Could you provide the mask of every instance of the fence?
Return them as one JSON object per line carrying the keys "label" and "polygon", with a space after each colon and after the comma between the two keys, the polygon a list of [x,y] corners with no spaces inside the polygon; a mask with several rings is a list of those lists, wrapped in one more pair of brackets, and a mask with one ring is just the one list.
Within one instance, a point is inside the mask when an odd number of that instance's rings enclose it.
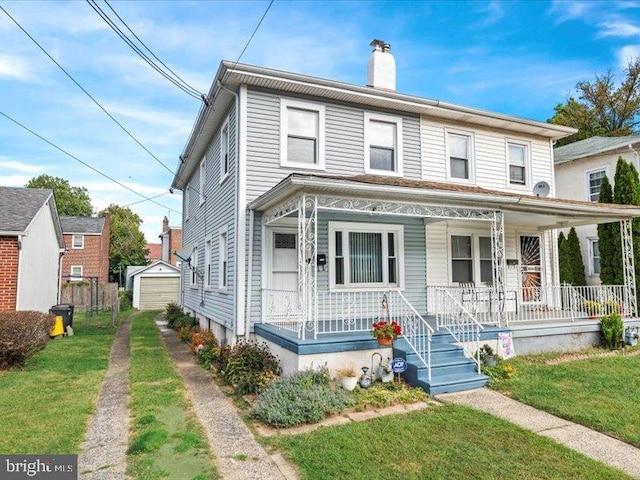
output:
{"label": "fence", "polygon": [[67,303],[74,304],[76,311],[85,309],[95,311],[100,310],[111,309],[114,304],[118,302],[118,284],[114,283],[102,284],[90,282],[89,283],[79,282],[70,282],[68,283],[63,283],[61,290],[60,303]]}

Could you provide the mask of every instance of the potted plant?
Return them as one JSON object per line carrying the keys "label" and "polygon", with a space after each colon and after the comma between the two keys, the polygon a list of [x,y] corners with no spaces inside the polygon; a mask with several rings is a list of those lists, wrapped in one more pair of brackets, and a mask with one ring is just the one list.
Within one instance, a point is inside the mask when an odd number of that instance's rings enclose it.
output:
{"label": "potted plant", "polygon": [[479,353],[480,361],[485,365],[490,367],[495,366],[497,361],[497,357],[494,352],[491,346],[487,344],[485,344],[480,348]]}
{"label": "potted plant", "polygon": [[357,384],[358,378],[357,372],[352,363],[337,370],[336,374],[336,378],[340,381],[342,388],[348,391],[352,391]]}
{"label": "potted plant", "polygon": [[639,334],[639,327],[627,327],[625,330],[625,344],[631,346],[636,346],[638,342]]}
{"label": "potted plant", "polygon": [[602,306],[599,302],[591,300],[587,300],[582,303],[582,310],[587,314],[589,318],[597,318],[602,312]]}
{"label": "potted plant", "polygon": [[371,333],[373,337],[377,339],[380,345],[391,346],[393,341],[400,335],[402,334],[402,330],[400,325],[394,321],[389,322],[385,321],[380,321],[372,324],[373,329]]}

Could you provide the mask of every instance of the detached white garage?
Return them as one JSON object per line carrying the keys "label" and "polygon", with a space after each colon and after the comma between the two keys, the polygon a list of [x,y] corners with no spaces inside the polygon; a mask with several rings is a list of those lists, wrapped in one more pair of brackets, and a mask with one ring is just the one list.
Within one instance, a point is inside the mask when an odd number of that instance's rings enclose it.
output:
{"label": "detached white garage", "polygon": [[179,269],[163,261],[157,261],[136,271],[131,275],[133,291],[133,307],[142,310],[153,310],[164,309],[167,304],[172,302],[177,303],[179,299],[180,277],[180,273]]}

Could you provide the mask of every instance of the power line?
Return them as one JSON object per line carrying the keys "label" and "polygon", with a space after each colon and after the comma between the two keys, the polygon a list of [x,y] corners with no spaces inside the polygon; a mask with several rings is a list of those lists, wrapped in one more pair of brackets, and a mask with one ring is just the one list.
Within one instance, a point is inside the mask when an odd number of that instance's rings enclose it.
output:
{"label": "power line", "polygon": [[18,121],[9,115],[0,110],[0,114],[10,121],[19,126],[30,133],[59,151],[82,164],[93,171],[144,199],[146,201],[150,201],[161,207],[179,214],[182,213],[156,201],[152,198],[147,197],[140,193],[117,180],[102,172],[96,168],[60,147],[23,124]]}
{"label": "power line", "polygon": [[187,94],[196,99],[202,100],[204,95],[196,89],[192,87],[156,56],[132,30],[113,8],[109,3],[104,1],[124,26],[133,36],[164,68],[164,69],[157,64],[139,48],[116,23],[98,4],[95,0],[86,0],[91,7],[124,42],[153,69]]}
{"label": "power line", "polygon": [[249,46],[254,37],[274,2],[274,0],[271,0],[259,21],[245,45],[243,49],[235,62],[232,68],[234,70],[242,57]]}
{"label": "power line", "polygon": [[23,28],[17,20],[13,18],[5,8],[0,4],[0,9],[10,18],[23,33],[29,37],[36,46],[80,89],[117,125],[133,140],[158,163],[173,175],[176,174],[146,147],[113,116],[77,81],[75,79],[71,74],[48,53],[40,43]]}
{"label": "power line", "polygon": [[163,193],[134,202],[128,204],[123,206],[123,208],[125,208],[138,204],[158,198],[168,194],[168,193],[172,193],[169,191],[168,191],[163,192]]}

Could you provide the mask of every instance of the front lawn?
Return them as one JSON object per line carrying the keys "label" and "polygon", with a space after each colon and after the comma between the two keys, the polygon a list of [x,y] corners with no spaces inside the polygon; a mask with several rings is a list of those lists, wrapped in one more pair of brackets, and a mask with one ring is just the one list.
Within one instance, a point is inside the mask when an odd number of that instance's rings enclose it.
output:
{"label": "front lawn", "polygon": [[84,313],[76,312],[73,325],[75,336],[48,341],[45,348],[27,361],[24,369],[0,372],[0,422],[2,433],[0,437],[0,451],[4,454],[77,454],[88,426],[89,418],[94,412],[98,394],[107,369],[110,350],[117,328],[111,325],[111,312],[102,313],[87,319]]}
{"label": "front lawn", "polygon": [[516,367],[516,373],[510,380],[499,383],[495,388],[504,391],[514,398],[535,407],[594,429],[640,447],[640,373],[640,355],[592,356],[584,359],[552,364],[546,363],[554,358],[551,354],[517,357],[506,363]]}
{"label": "front lawn", "polygon": [[404,479],[513,479],[522,480],[582,478],[597,479],[615,479],[630,478],[623,473],[597,462],[552,441],[492,416],[466,407],[447,404],[442,406],[435,406],[419,412],[387,416],[342,426],[324,427],[307,434],[275,437],[265,440],[277,448],[281,449],[298,468],[303,479],[362,479],[373,480]]}

